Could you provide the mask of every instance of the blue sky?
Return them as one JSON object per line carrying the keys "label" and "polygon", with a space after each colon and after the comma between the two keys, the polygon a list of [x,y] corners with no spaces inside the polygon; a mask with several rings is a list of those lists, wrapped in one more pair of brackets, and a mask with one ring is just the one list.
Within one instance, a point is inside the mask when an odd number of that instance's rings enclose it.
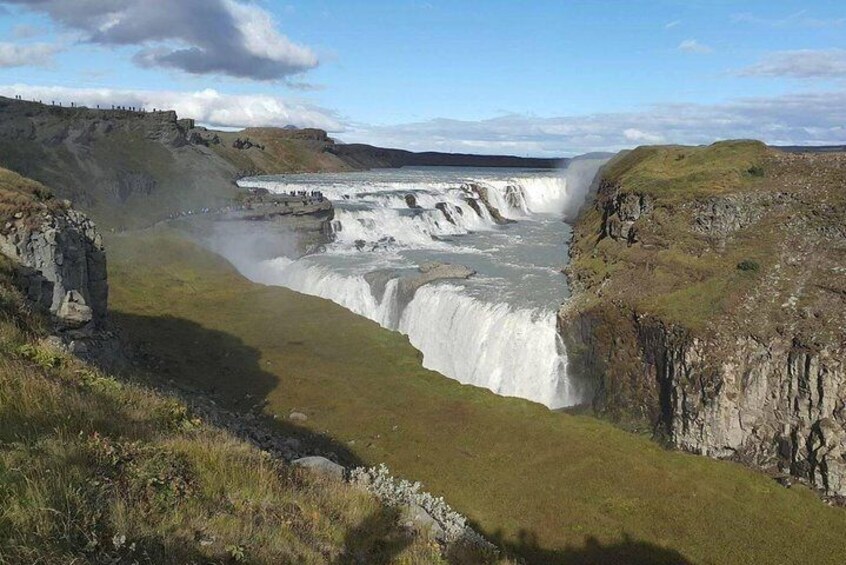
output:
{"label": "blue sky", "polygon": [[846,2],[838,1],[522,1],[386,1],[108,0],[0,0],[0,93],[94,104],[116,99],[137,105],[170,106],[212,125],[232,127],[294,123],[328,128],[337,138],[418,149],[557,155],[622,148],[643,143],[705,143],[725,137],[757,137],[773,143],[846,143]]}

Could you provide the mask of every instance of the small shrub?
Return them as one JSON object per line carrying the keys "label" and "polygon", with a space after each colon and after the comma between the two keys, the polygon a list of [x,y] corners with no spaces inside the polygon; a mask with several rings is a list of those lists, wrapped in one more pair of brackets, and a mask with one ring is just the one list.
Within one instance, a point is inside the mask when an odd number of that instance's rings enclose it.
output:
{"label": "small shrub", "polygon": [[55,352],[45,347],[29,344],[25,344],[18,347],[17,352],[20,356],[33,362],[44,369],[50,369],[62,366],[63,361],[61,356]]}
{"label": "small shrub", "polygon": [[758,165],[754,165],[748,169],[747,172],[750,175],[754,177],[759,177],[759,178],[764,176],[764,168]]}
{"label": "small shrub", "polygon": [[236,562],[244,562],[246,558],[246,552],[244,546],[240,545],[228,545],[225,549],[232,559]]}
{"label": "small shrub", "polygon": [[737,264],[737,269],[744,272],[756,272],[760,270],[760,265],[756,262],[752,260],[747,259],[742,261]]}

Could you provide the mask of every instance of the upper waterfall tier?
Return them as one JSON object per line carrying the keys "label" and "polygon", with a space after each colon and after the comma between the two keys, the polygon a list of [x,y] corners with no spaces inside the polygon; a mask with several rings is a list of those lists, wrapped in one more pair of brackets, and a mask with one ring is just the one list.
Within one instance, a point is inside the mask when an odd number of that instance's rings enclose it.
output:
{"label": "upper waterfall tier", "polygon": [[[570,229],[561,216],[580,205],[590,181],[582,165],[566,171],[450,169],[429,168],[373,171],[365,173],[268,177],[244,180],[241,185],[282,193],[320,193],[334,202],[336,213],[332,223],[333,243],[322,252],[302,258],[257,256],[245,251],[244,244],[222,236],[213,245],[251,279],[327,298],[388,328],[403,332],[423,354],[423,364],[461,382],[484,387],[503,395],[523,397],[557,409],[587,401],[590,393],[567,375],[567,354],[556,329],[555,311],[569,295],[561,268],[566,264]],[[468,279],[411,281],[420,279],[420,266],[433,262],[459,265],[476,274]]]}

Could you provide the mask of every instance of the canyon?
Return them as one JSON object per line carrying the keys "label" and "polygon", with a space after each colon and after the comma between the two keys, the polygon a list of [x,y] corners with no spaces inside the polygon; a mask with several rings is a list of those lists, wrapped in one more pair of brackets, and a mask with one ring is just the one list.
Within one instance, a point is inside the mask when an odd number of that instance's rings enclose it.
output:
{"label": "canyon", "polygon": [[[802,507],[834,529],[841,518],[802,494],[806,484],[835,504],[846,494],[844,340],[844,159],[842,153],[787,153],[753,142],[723,142],[705,147],[644,147],[604,160],[567,160],[565,169],[399,169],[365,172],[360,149],[346,162],[323,131],[258,129],[234,133],[208,131],[169,112],[141,115],[39,107],[4,100],[0,163],[52,186],[58,195],[32,216],[19,198],[4,204],[3,253],[21,265],[18,285],[49,314],[64,347],[73,351],[104,322],[107,295],[130,340],[149,349],[138,358],[237,411],[244,408],[269,419],[301,413],[307,433],[335,437],[347,447],[324,454],[390,463],[404,476],[424,478],[491,533],[502,520],[511,524],[504,545],[515,541],[514,496],[502,502],[488,497],[476,485],[480,460],[490,469],[503,457],[509,466],[488,479],[505,492],[515,474],[533,477],[541,486],[524,489],[541,513],[561,511],[542,484],[575,499],[569,521],[610,519],[653,541],[664,511],[682,524],[687,493],[757,508],[774,516],[772,530],[789,529],[790,508]],[[585,410],[681,450],[738,462],[765,472],[783,484],[718,462],[663,452],[653,442],[615,429],[592,417],[547,411],[534,402],[556,409]],[[522,552],[535,558],[580,536],[549,526]],[[238,336],[232,348],[222,347],[172,329],[183,323]],[[246,346],[261,352],[262,370],[232,371],[228,355]],[[678,473],[659,501],[643,496],[657,478],[639,470],[641,458],[666,476]],[[572,486],[554,477],[581,461],[604,469],[595,478],[580,474]],[[707,502],[709,528],[746,531]],[[682,535],[685,555],[703,558],[708,548],[689,528]],[[415,460],[420,444],[433,453],[442,448],[456,469],[445,473],[442,460]],[[278,286],[329,299],[407,337],[410,341],[320,300]],[[2,182],[40,194],[44,187],[11,173]],[[792,550],[771,540],[750,550],[749,556]],[[86,218],[60,199],[68,198],[102,224],[103,238]],[[321,200],[299,204],[291,192],[321,193]],[[631,504],[653,518],[643,523],[626,514]],[[634,476],[608,478],[621,460]],[[504,426],[526,445],[493,433]],[[390,154],[370,163],[404,165]],[[504,399],[477,388],[530,400]],[[731,484],[731,497],[712,494]],[[464,387],[418,365],[473,386]],[[111,254],[107,284],[105,250]]]}

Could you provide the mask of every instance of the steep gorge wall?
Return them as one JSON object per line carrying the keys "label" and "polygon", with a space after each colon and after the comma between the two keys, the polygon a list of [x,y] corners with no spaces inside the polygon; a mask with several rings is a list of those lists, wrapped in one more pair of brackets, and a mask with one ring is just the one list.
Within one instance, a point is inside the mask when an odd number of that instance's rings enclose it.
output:
{"label": "steep gorge wall", "polygon": [[842,223],[843,203],[822,178],[809,192],[807,176],[828,166],[840,180],[846,159],[810,164],[792,157],[765,160],[773,178],[720,194],[699,193],[670,198],[658,192],[631,188],[608,175],[600,183],[595,204],[581,215],[574,237],[570,277],[575,299],[559,313],[560,331],[568,346],[573,371],[590,380],[595,388],[594,409],[634,428],[649,428],[677,448],[713,457],[733,459],[775,474],[789,474],[834,496],[846,496],[846,316],[842,260],[846,253],[846,240],[837,226]]}

